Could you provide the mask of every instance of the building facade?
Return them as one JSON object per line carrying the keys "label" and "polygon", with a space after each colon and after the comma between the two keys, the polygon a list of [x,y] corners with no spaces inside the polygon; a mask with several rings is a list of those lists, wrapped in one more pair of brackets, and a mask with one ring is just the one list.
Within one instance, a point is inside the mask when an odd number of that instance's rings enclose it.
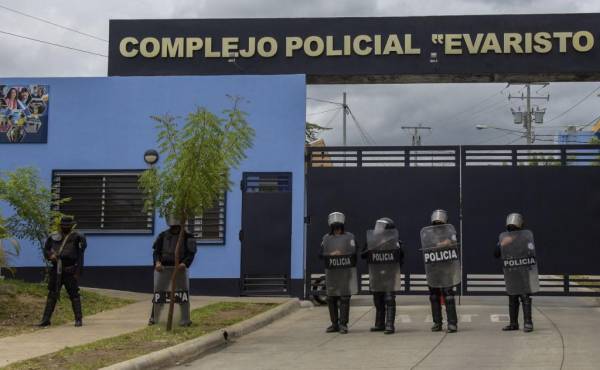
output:
{"label": "building facade", "polygon": [[[248,113],[247,119],[256,132],[254,143],[240,167],[231,172],[232,187],[207,214],[196,219],[190,227],[199,238],[197,256],[190,270],[192,294],[244,295],[243,276],[260,277],[249,274],[254,263],[268,275],[270,264],[285,266],[277,277],[287,285],[279,288],[294,295],[302,295],[304,243],[304,137],[306,88],[304,75],[280,76],[227,76],[48,78],[3,79],[5,94],[11,86],[32,90],[44,86],[46,119],[34,124],[27,121],[23,139],[9,125],[17,126],[17,121],[11,121],[4,103],[4,134],[13,142],[0,144],[0,171],[32,165],[58,196],[73,198],[64,207],[65,212],[77,215],[80,227],[89,239],[82,285],[145,291],[152,290],[152,242],[166,226],[158,214],[141,212],[141,200],[135,177],[148,166],[143,161],[144,151],[157,148],[155,123],[149,116],[168,114],[183,117],[200,106],[218,114],[232,105],[228,96],[242,96],[241,109]],[[278,192],[285,192],[285,200],[276,205],[289,226],[279,237],[277,250],[266,240],[261,242],[253,234],[255,229],[273,221],[274,216],[261,207],[254,207],[252,201],[269,206]],[[14,262],[18,276],[33,280],[40,279],[43,263],[38,248],[23,241],[21,255]],[[34,138],[43,123],[47,136],[35,142]],[[0,209],[6,217],[10,211],[5,204]],[[268,237],[270,231],[267,226],[263,232]],[[249,230],[241,230],[246,223]],[[287,259],[283,264],[277,258]]]}

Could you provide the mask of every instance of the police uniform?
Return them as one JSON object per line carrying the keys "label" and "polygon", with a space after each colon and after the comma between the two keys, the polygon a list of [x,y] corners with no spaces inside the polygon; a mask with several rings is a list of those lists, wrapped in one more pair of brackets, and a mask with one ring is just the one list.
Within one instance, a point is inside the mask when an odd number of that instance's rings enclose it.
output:
{"label": "police uniform", "polygon": [[[535,266],[535,272],[533,272],[536,280],[531,282],[538,287],[530,286],[526,287],[522,294],[512,294],[508,293],[509,302],[509,314],[510,324],[502,328],[503,331],[508,331],[519,330],[518,313],[519,315],[519,301],[522,305],[524,327],[523,332],[529,332],[533,331],[532,312],[532,299],[531,295],[532,289],[535,291],[539,290],[539,282],[537,278],[537,266]],[[515,232],[530,232],[523,230],[524,221],[522,215],[516,213],[512,213],[507,216],[506,227],[508,233]],[[502,248],[499,241],[494,250],[494,257],[498,259],[502,258]],[[505,280],[507,279],[506,272],[505,274]],[[508,282],[507,283],[507,291],[508,292]],[[532,242],[530,246],[534,246]],[[532,248],[534,253],[536,251]]]}
{"label": "police uniform", "polygon": [[[457,313],[456,308],[454,286],[444,286],[442,287],[433,287],[428,285],[433,325],[431,330],[435,332],[442,330],[442,323],[443,319],[442,312],[442,297],[445,303],[447,318],[447,332],[452,333],[457,332]],[[447,236],[446,230],[440,225],[448,225],[454,230],[452,226],[447,224],[448,219],[447,212],[441,209],[433,211],[431,218],[432,227],[437,227],[441,230],[430,230],[434,233],[442,234],[437,236],[436,240],[445,239],[444,241],[456,242],[456,240],[451,240]],[[449,274],[445,270],[444,273]]]}
{"label": "police uniform", "polygon": [[400,269],[403,263],[404,255],[402,247],[402,243],[398,238],[398,232],[392,220],[386,217],[378,219],[373,230],[367,231],[367,244],[361,253],[361,257],[367,260],[369,267],[369,284],[370,290],[373,295],[373,300],[376,311],[375,314],[375,325],[369,330],[374,331],[383,331],[385,335],[395,333],[396,299],[395,301],[396,291],[401,291],[401,273]]}
{"label": "police uniform", "polygon": [[331,324],[326,330],[327,333],[338,332],[345,335],[348,331],[348,326],[351,295],[358,293],[358,278],[356,266],[356,248],[354,234],[344,231],[345,216],[340,212],[333,212],[328,217],[328,224],[330,228],[330,232],[324,235],[321,245],[321,250],[318,256],[325,261],[325,271],[328,307],[329,311]]}
{"label": "police uniform", "polygon": [[[60,289],[64,285],[71,301],[75,319],[75,326],[82,326],[82,312],[81,301],[79,291],[79,278],[82,272],[84,259],[84,253],[87,246],[87,242],[85,236],[73,229],[75,225],[73,218],[64,216],[61,220],[61,227],[62,231],[47,238],[44,247],[44,257],[51,262],[52,266],[50,270],[48,284],[48,294],[42,320],[38,326],[47,326],[51,324],[51,317],[60,294]],[[64,233],[67,228],[71,228],[70,232]]]}
{"label": "police uniform", "polygon": [[[153,259],[155,270],[154,276],[155,294],[158,290],[169,289],[170,284],[171,272],[167,271],[163,271],[163,269],[171,270],[179,267],[174,265],[176,264],[175,251],[180,231],[178,222],[171,217],[167,217],[167,221],[169,228],[158,235],[153,245]],[[187,291],[189,287],[189,280],[187,276],[187,270],[193,262],[196,252],[196,241],[192,235],[184,229],[184,234],[179,253],[179,263],[185,265],[186,270],[177,272],[176,286]],[[182,310],[181,326],[188,326],[192,323],[189,317],[189,300],[179,302]],[[152,310],[149,321],[149,325],[154,324],[161,308],[162,304],[156,304],[159,302],[154,301]]]}

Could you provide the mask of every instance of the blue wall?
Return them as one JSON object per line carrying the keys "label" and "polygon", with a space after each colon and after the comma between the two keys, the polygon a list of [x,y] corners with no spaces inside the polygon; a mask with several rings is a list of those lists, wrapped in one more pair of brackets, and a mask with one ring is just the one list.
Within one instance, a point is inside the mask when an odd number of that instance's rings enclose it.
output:
{"label": "blue wall", "polygon": [[[189,275],[194,278],[240,278],[240,243],[237,235],[241,225],[241,194],[239,186],[243,171],[284,171],[293,173],[292,278],[303,278],[304,163],[305,79],[303,75],[277,76],[143,77],[2,79],[0,83],[9,85],[42,84],[50,85],[50,110],[48,144],[0,144],[0,170],[13,169],[20,166],[36,166],[50,185],[52,169],[80,169],[89,170],[144,169],[143,152],[150,148],[156,148],[154,123],[148,116],[167,113],[184,116],[200,104],[215,113],[231,106],[226,94],[242,96],[249,101],[241,108],[248,113],[248,120],[256,131],[255,142],[241,168],[232,172],[233,189],[227,195],[226,226],[226,245],[201,245]],[[152,265],[151,246],[155,236],[89,235],[85,264],[95,266],[111,266]],[[24,243],[21,255],[15,262],[15,266],[41,266],[39,251]],[[164,220],[155,219],[155,234],[165,227]]]}

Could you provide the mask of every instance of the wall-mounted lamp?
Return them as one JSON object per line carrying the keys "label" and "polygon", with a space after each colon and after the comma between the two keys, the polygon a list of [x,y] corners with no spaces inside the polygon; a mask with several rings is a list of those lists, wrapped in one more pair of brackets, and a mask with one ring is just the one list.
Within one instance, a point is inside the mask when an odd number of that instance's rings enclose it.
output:
{"label": "wall-mounted lamp", "polygon": [[148,149],[144,154],[144,160],[148,165],[152,166],[158,162],[159,156],[158,152],[157,151],[153,149]]}

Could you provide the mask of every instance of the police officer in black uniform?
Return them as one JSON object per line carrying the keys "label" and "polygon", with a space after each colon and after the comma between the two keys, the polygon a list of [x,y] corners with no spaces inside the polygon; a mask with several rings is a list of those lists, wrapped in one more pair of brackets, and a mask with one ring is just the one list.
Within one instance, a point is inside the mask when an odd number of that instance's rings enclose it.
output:
{"label": "police officer in black uniform", "polygon": [[[178,237],[182,227],[175,217],[169,215],[166,220],[169,228],[158,235],[153,245],[153,259],[155,271],[162,272],[165,267],[174,267],[175,263],[175,250]],[[182,273],[192,265],[196,252],[196,242],[192,234],[184,229],[184,237],[180,246],[179,265],[180,273]],[[155,324],[154,315],[154,305],[149,321],[149,325]],[[191,322],[186,324],[191,324]]]}
{"label": "police officer in black uniform", "polygon": [[326,277],[327,299],[331,324],[326,330],[327,333],[339,332],[341,334],[348,334],[348,327],[351,295],[358,293],[358,277],[356,267],[356,248],[354,236],[353,234],[345,230],[345,215],[340,212],[333,212],[328,215],[329,232],[323,236],[319,258],[324,260],[326,265],[325,269]]}
{"label": "police officer in black uniform", "polygon": [[60,294],[60,290],[63,284],[67,291],[72,304],[76,327],[82,326],[82,312],[81,301],[79,291],[79,279],[83,268],[84,254],[87,244],[85,236],[75,230],[75,223],[73,217],[65,216],[60,219],[60,232],[52,234],[46,241],[44,248],[44,256],[52,265],[49,276],[48,287],[49,292],[47,298],[42,320],[38,325],[43,327],[51,325],[51,317]]}
{"label": "police officer in black uniform", "polygon": [[[510,323],[501,329],[504,331],[510,331],[519,330],[518,313],[519,315],[519,301],[521,302],[523,310],[524,332],[533,332],[532,311],[532,301],[531,294],[513,295],[509,295],[509,315]],[[518,213],[512,213],[507,216],[506,225],[506,230],[510,232],[523,230],[524,224],[524,220],[522,215]],[[501,245],[498,241],[494,251],[494,257],[500,259],[502,255]]]}
{"label": "police officer in black uniform", "polygon": [[[375,325],[369,329],[373,332],[378,332],[382,331],[386,334],[391,334],[395,332],[396,301],[396,296],[395,292],[401,290],[400,269],[403,263],[404,257],[404,252],[402,246],[402,242],[398,238],[396,227],[392,219],[384,217],[377,220],[373,233],[375,235],[379,235],[383,232],[389,233],[393,231],[395,236],[387,235],[382,243],[388,246],[385,250],[378,250],[378,245],[382,240],[377,241],[377,236],[373,237],[373,242],[369,242],[369,232],[367,236],[367,243],[361,252],[361,257],[368,260],[370,272],[370,289],[373,295],[373,300],[376,311],[375,314]],[[394,260],[390,263],[382,264],[372,261],[373,253],[392,252]],[[373,273],[377,270],[378,274]]]}
{"label": "police officer in black uniform", "polygon": [[[442,296],[444,298],[448,323],[447,328],[447,333],[455,333],[457,330],[457,316],[454,287],[436,288],[429,286],[431,310],[432,312],[433,325],[430,331],[437,332],[442,331],[442,321],[441,300]],[[448,220],[447,211],[439,209],[433,212],[431,216],[431,225],[443,225],[447,223]],[[447,240],[448,243],[452,241]]]}

